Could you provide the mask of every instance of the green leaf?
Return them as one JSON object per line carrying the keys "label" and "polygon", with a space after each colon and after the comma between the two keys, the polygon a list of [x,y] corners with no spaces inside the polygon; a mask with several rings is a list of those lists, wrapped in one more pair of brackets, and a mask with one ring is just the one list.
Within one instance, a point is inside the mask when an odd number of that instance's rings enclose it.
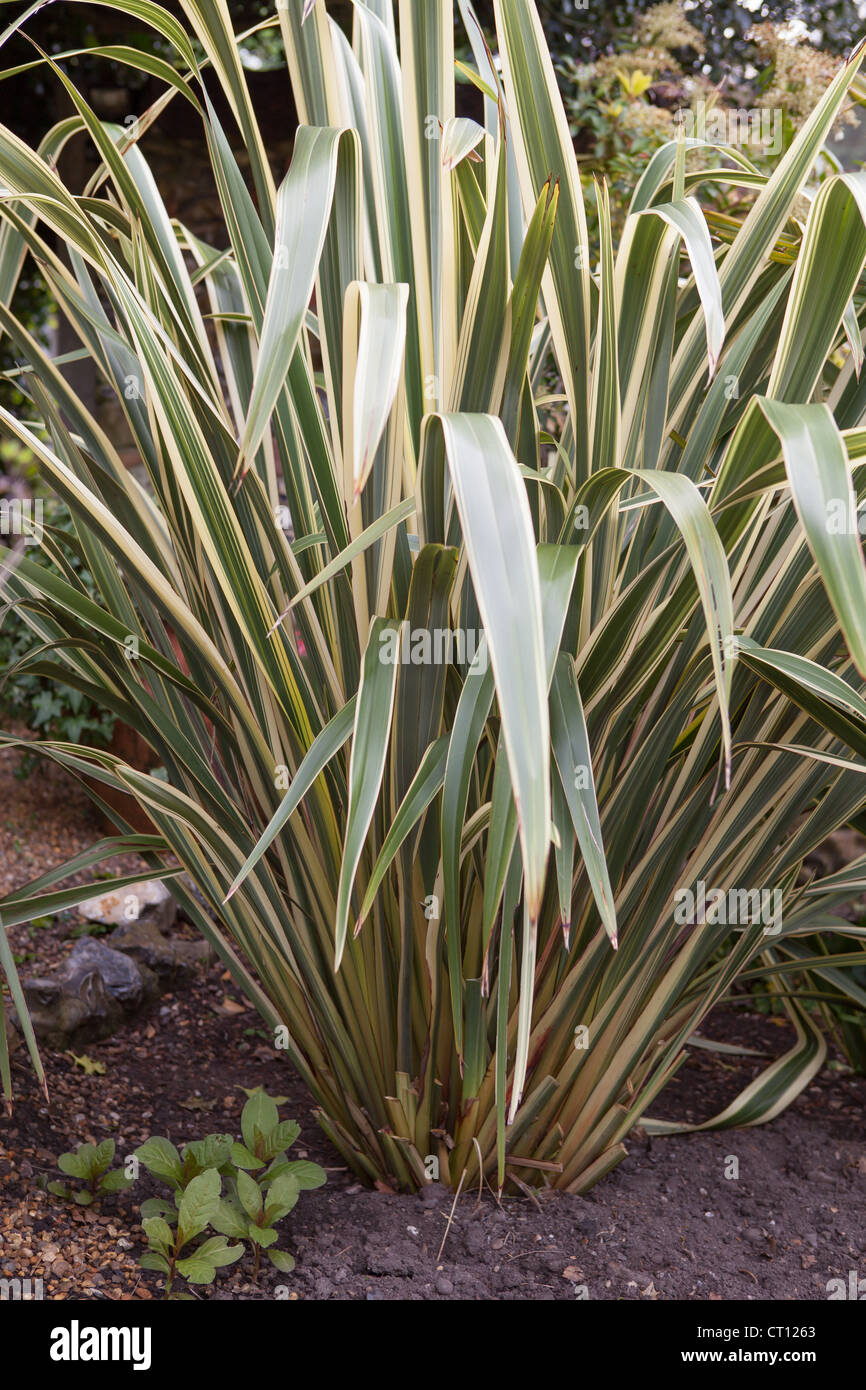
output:
{"label": "green leaf", "polygon": [[758,404],[781,443],[795,508],[859,674],[866,677],[866,568],[857,521],[857,508],[849,461],[840,432],[826,404],[790,405],[759,397]]}
{"label": "green leaf", "polygon": [[69,1152],[59,1155],[57,1162],[58,1169],[65,1173],[76,1178],[85,1179],[90,1176],[90,1171],[92,1155],[82,1154],[80,1150],[76,1153]]}
{"label": "green leaf", "polygon": [[618,945],[617,922],[613,891],[605,857],[587,729],[573,660],[564,653],[558,660],[550,697],[553,748],[561,784],[600,918],[615,950]]}
{"label": "green leaf", "polygon": [[322,1186],[327,1182],[327,1172],[316,1163],[306,1160],[295,1160],[284,1163],[279,1163],[269,1171],[261,1181],[261,1187],[268,1191],[275,1179],[284,1173],[291,1174],[300,1190],[313,1190]]}
{"label": "green leaf", "polygon": [[168,1223],[161,1217],[155,1216],[143,1219],[142,1226],[149,1243],[162,1253],[167,1254],[174,1248],[175,1235]]}
{"label": "green leaf", "polygon": [[249,1227],[249,1223],[245,1215],[229,1199],[221,1199],[215,1212],[210,1219],[210,1224],[218,1231],[231,1238],[242,1239],[247,1237]]}
{"label": "green leaf", "polygon": [[204,1173],[192,1179],[184,1191],[179,1207],[178,1228],[184,1244],[205,1229],[218,1207],[220,1197],[221,1181],[219,1174],[215,1169],[209,1169]]}
{"label": "green leaf", "polygon": [[239,464],[255,455],[286,378],[314,286],[315,278],[323,248],[335,189],[341,140],[358,141],[354,132],[302,126],[297,130],[291,166],[278,192],[275,248],[259,345],[258,361],[241,446]]}
{"label": "green leaf", "polygon": [[[427,429],[440,429],[453,484],[476,598],[487,638],[519,826],[530,917],[536,921],[540,908],[551,836],[549,723],[544,673],[544,653],[540,585],[531,516],[526,493],[500,421],[490,416],[440,416]],[[495,514],[497,526],[489,525]]]}
{"label": "green leaf", "polygon": [[266,1166],[265,1159],[257,1157],[248,1150],[245,1145],[233,1142],[230,1153],[231,1161],[236,1167],[250,1171],[258,1170]]}
{"label": "green leaf", "polygon": [[298,1201],[300,1185],[295,1175],[290,1172],[283,1172],[274,1179],[269,1186],[267,1193],[267,1201],[264,1218],[265,1224],[271,1225],[280,1220],[292,1210]]}
{"label": "green leaf", "polygon": [[247,1234],[248,1238],[253,1244],[262,1248],[266,1248],[273,1244],[278,1238],[278,1232],[272,1228],[261,1228],[255,1225],[251,1224]]}
{"label": "green leaf", "polygon": [[243,1107],[241,1118],[241,1127],[245,1145],[248,1151],[255,1152],[259,1140],[269,1136],[275,1130],[279,1123],[277,1107],[273,1099],[263,1092],[258,1092],[250,1097]]}
{"label": "green leaf", "polygon": [[177,1260],[175,1267],[176,1271],[187,1279],[189,1283],[204,1285],[212,1283],[216,1273],[216,1265],[208,1259],[203,1257],[196,1251],[192,1256]]}
{"label": "green leaf", "polygon": [[239,1170],[237,1174],[237,1190],[242,1206],[250,1218],[254,1220],[262,1213],[262,1194],[256,1181],[243,1170]]}
{"label": "green leaf", "polygon": [[163,1255],[153,1251],[148,1251],[139,1257],[138,1264],[142,1268],[167,1274],[170,1269],[170,1264],[168,1259]]}
{"label": "green leaf", "polygon": [[183,1177],[183,1167],[179,1152],[169,1140],[161,1137],[151,1137],[135,1151],[135,1156],[144,1167],[154,1176],[165,1180],[174,1185],[180,1184]]}
{"label": "green leaf", "polygon": [[109,1168],[114,1158],[115,1152],[115,1141],[111,1139],[106,1139],[97,1146],[93,1160],[92,1169],[90,1176],[95,1176],[98,1172],[103,1172]]}
{"label": "green leaf", "polygon": [[101,1191],[108,1192],[115,1192],[122,1191],[132,1185],[134,1180],[126,1176],[122,1169],[116,1169],[103,1175],[99,1185]]}
{"label": "green leaf", "polygon": [[389,637],[399,641],[400,629],[383,619],[375,618],[370,628],[356,703],[354,732],[349,770],[348,811],[336,905],[335,940],[335,968],[339,968],[346,942],[351,892],[382,781],[390,734],[398,670],[396,659],[389,659]]}
{"label": "green leaf", "polygon": [[223,1267],[235,1262],[243,1256],[243,1245],[228,1245],[225,1236],[221,1235],[207,1239],[195,1252],[195,1255],[210,1262],[217,1267]]}
{"label": "green leaf", "polygon": [[177,1217],[177,1209],[175,1205],[160,1198],[152,1197],[142,1202],[140,1206],[140,1213],[143,1220],[154,1217],[162,1218],[170,1224],[176,1223]]}

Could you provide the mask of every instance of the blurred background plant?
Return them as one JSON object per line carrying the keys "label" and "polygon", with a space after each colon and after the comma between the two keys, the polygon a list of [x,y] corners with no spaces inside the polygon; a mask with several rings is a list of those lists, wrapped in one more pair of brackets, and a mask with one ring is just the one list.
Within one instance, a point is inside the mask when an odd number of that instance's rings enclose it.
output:
{"label": "blurred background plant", "polygon": [[[755,167],[768,174],[789,147],[793,137],[840,66],[841,58],[814,48],[806,25],[768,21],[746,28],[739,48],[733,37],[719,76],[706,33],[699,25],[707,13],[680,0],[665,0],[633,15],[612,41],[612,50],[586,61],[581,42],[572,43],[557,55],[557,68],[586,191],[596,176],[608,180],[614,235],[620,235],[634,186],[653,154],[676,135],[680,124],[690,116],[697,135],[703,120],[712,139],[714,128],[737,143],[737,112],[766,110],[773,118],[764,125],[773,137],[765,144],[748,137],[749,122],[740,121],[740,134],[749,140],[741,147]],[[719,182],[706,199],[710,215],[743,215],[754,195]],[[844,106],[829,141],[830,153],[846,130],[857,126],[854,100]],[[592,199],[587,200],[592,247],[598,244],[597,220]],[[827,155],[816,176],[834,171],[835,165]]]}
{"label": "blurred background plant", "polygon": [[[102,704],[83,693],[52,678],[28,671],[28,663],[38,662],[43,654],[44,641],[26,620],[17,605],[0,602],[0,722],[20,722],[38,738],[58,739],[106,747],[110,744],[116,719]],[[47,493],[33,473],[32,460],[26,461],[26,451],[20,449],[13,464],[33,486],[34,493],[43,503],[43,526],[49,529],[63,559],[64,568],[73,573],[90,597],[97,599],[93,578],[75,543],[75,533],[69,509],[61,499]],[[21,778],[31,775],[40,764],[37,753],[24,752],[15,773]],[[59,576],[63,573],[60,563],[47,554],[43,562],[49,571]]]}

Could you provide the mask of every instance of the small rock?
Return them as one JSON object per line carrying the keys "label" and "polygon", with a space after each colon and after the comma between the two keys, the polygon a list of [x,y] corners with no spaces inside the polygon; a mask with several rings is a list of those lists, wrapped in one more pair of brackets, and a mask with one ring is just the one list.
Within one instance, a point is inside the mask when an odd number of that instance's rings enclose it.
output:
{"label": "small rock", "polygon": [[101,977],[107,993],[117,1000],[127,1012],[133,1012],[142,1005],[145,993],[145,985],[141,972],[135,962],[122,953],[112,949],[94,938],[84,937],[77,941],[72,951],[63,964],[57,978],[62,988],[79,995],[81,984],[94,972]]}
{"label": "small rock", "polygon": [[184,941],[166,938],[156,921],[144,919],[138,921],[122,923],[110,936],[111,949],[121,952],[152,972],[165,988],[189,983],[200,965],[208,962],[214,954],[206,941]]}
{"label": "small rock", "polygon": [[446,1296],[454,1292],[454,1285],[452,1281],[446,1277],[442,1276],[436,1279],[435,1284],[436,1291],[440,1294]]}
{"label": "small rock", "polygon": [[177,917],[177,906],[171,893],[160,880],[149,880],[90,899],[80,904],[78,910],[83,920],[110,925],[117,925],[144,920],[154,922],[161,930],[168,931],[173,927]]}
{"label": "small rock", "polygon": [[39,979],[23,979],[22,987],[36,1038],[49,1049],[61,1051],[108,1037],[120,1026],[125,1012],[118,1000],[108,993],[101,975],[91,970],[78,983],[77,989],[63,988],[59,981]]}

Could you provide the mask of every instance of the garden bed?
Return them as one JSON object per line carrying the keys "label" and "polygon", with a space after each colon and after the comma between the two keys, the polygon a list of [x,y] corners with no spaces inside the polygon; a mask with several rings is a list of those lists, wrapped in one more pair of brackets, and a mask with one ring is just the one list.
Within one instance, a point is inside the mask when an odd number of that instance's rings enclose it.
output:
{"label": "garden bed", "polygon": [[[260,1086],[288,1098],[280,1113],[298,1120],[303,1130],[291,1157],[309,1157],[329,1169],[326,1187],[303,1194],[281,1241],[298,1259],[291,1276],[266,1267],[253,1285],[250,1258],[221,1272],[213,1286],[195,1291],[202,1299],[569,1299],[740,1299],[775,1300],[827,1298],[827,1281],[866,1267],[866,1082],[834,1060],[780,1118],[761,1128],[649,1140],[639,1132],[629,1141],[629,1157],[586,1197],[544,1192],[535,1205],[526,1198],[479,1198],[470,1173],[458,1202],[436,1184],[419,1197],[364,1190],[320,1133],[307,1090],[272,1046],[260,1020],[218,964],[201,972],[191,988],[165,996],[110,1039],[87,1045],[86,1056],[106,1070],[89,1075],[67,1055],[43,1053],[52,1104],[47,1106],[20,1049],[14,1062],[15,1106],[11,1117],[0,1116],[0,1277],[43,1278],[45,1297],[75,1300],[160,1298],[159,1276],[137,1267],[143,1244],[137,1204],[158,1190],[145,1173],[133,1189],[80,1209],[38,1188],[39,1177],[56,1177],[56,1156],[81,1142],[115,1138],[119,1158],[156,1133],[179,1144],[213,1131],[237,1132],[246,1089]],[[11,778],[16,755],[0,759],[0,793],[7,811],[0,825],[0,859],[6,892],[85,847],[98,835],[86,797],[61,772],[47,765],[22,781]],[[766,1058],[719,1056],[696,1049],[654,1106],[655,1115],[698,1122],[721,1110],[766,1062]],[[739,1007],[718,1012],[704,1030],[707,1036],[778,1055],[794,1036],[785,1022]],[[72,946],[60,921],[31,935],[25,926],[9,932],[14,949],[37,953],[39,967],[57,964]],[[739,1178],[724,1177],[730,1155],[739,1158]]]}
{"label": "garden bed", "polygon": [[[233,1012],[241,1003],[216,966],[185,993],[164,997],[132,1026],[86,1051],[106,1072],[88,1075],[68,1057],[45,1054],[52,1106],[46,1106],[26,1065],[15,1066],[16,1102],[12,1117],[0,1119],[0,1277],[43,1277],[46,1297],[73,1299],[160,1298],[158,1277],[137,1267],[142,1244],[136,1206],[157,1190],[145,1174],[134,1189],[83,1210],[37,1188],[39,1175],[53,1176],[56,1155],[82,1141],[116,1137],[121,1156],[155,1133],[180,1143],[214,1130],[237,1132],[245,1090],[260,1084],[289,1098],[282,1112],[299,1120],[303,1132],[291,1156],[310,1157],[329,1169],[328,1186],[302,1195],[282,1242],[298,1259],[293,1275],[263,1269],[258,1287],[251,1284],[249,1261],[224,1271],[199,1298],[428,1299],[575,1299],[585,1290],[591,1299],[825,1299],[827,1282],[866,1264],[866,1144],[862,1125],[866,1080],[827,1068],[785,1114],[766,1127],[649,1141],[639,1134],[629,1142],[629,1158],[585,1198],[544,1192],[537,1206],[521,1196],[497,1202],[466,1187],[451,1216],[453,1198],[437,1184],[419,1197],[364,1191],[323,1138],[312,1117],[312,1102],[290,1068],[275,1056],[253,1011]],[[655,1107],[658,1114],[700,1119],[721,1108],[758,1068],[756,1059],[724,1060],[696,1051]],[[777,1052],[789,1044],[788,1028],[756,1014],[730,1010],[713,1020],[712,1035]],[[729,1155],[739,1158],[739,1179],[724,1177]]]}

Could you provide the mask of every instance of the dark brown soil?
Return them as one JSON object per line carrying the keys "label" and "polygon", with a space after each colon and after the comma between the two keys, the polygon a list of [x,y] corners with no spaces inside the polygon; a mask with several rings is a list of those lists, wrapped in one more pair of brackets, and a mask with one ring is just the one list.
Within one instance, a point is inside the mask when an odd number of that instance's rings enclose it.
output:
{"label": "dark brown soil", "polygon": [[[537,1206],[524,1198],[502,1199],[465,1190],[457,1203],[437,1184],[419,1197],[365,1191],[348,1173],[317,1130],[306,1091],[264,1040],[253,1012],[224,1012],[238,1001],[216,968],[189,992],[163,999],[135,1026],[86,1051],[106,1072],[89,1076],[66,1056],[46,1055],[52,1104],[46,1106],[24,1064],[15,1066],[16,1102],[12,1118],[0,1118],[0,1277],[44,1277],[46,1298],[159,1298],[158,1276],[136,1268],[141,1246],[136,1205],[158,1190],[145,1175],[129,1192],[105,1199],[103,1209],[79,1209],[37,1188],[39,1174],[52,1175],[57,1154],[80,1141],[115,1137],[122,1156],[151,1134],[166,1134],[178,1143],[213,1130],[237,1132],[244,1090],[259,1084],[290,1099],[282,1113],[298,1118],[303,1130],[292,1156],[310,1156],[330,1169],[327,1187],[301,1196],[282,1242],[296,1254],[297,1269],[288,1277],[268,1268],[254,1287],[248,1262],[225,1270],[202,1298],[401,1299],[826,1299],[828,1279],[866,1276],[866,1137],[863,1125],[866,1080],[828,1069],[777,1121],[761,1128],[660,1139],[632,1138],[629,1157],[586,1198],[544,1192]],[[712,1113],[751,1077],[757,1063],[737,1059],[720,1072],[717,1057],[697,1051],[656,1107],[658,1114]],[[778,1052],[791,1041],[770,1019],[730,1011],[716,1022],[715,1032]],[[728,1178],[731,1155],[739,1159],[739,1178]]]}

